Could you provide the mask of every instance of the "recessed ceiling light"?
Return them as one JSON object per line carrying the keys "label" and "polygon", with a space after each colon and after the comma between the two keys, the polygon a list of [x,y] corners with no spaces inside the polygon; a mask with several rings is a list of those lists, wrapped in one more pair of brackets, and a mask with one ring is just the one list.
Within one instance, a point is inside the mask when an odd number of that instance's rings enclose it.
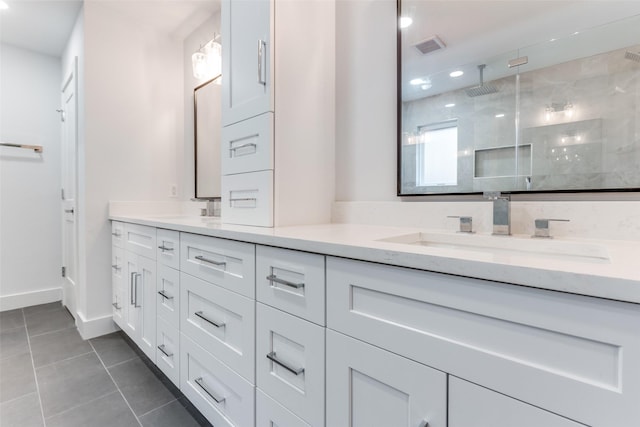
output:
{"label": "recessed ceiling light", "polygon": [[428,83],[428,81],[423,78],[415,78],[408,82],[412,85],[420,85]]}
{"label": "recessed ceiling light", "polygon": [[456,70],[450,73],[450,77],[454,78],[462,76],[465,73],[461,70]]}
{"label": "recessed ceiling light", "polygon": [[413,21],[411,17],[400,17],[399,22],[399,27],[402,29],[409,27],[412,23]]}
{"label": "recessed ceiling light", "polygon": [[500,118],[505,117],[505,114],[503,113],[499,113],[501,114],[496,114],[495,116],[496,118]]}
{"label": "recessed ceiling light", "polygon": [[450,104],[446,104],[445,107],[447,108],[451,108],[455,106],[457,104],[453,103],[448,103]]}
{"label": "recessed ceiling light", "polygon": [[0,1],[0,10],[5,10],[9,9],[9,5],[5,2],[1,0]]}

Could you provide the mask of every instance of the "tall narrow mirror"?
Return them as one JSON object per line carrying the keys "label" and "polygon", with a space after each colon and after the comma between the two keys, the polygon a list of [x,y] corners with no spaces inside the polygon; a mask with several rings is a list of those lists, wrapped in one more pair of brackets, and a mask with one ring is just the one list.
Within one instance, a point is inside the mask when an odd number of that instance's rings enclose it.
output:
{"label": "tall narrow mirror", "polygon": [[219,83],[221,75],[193,89],[194,91],[195,166],[195,199],[212,199],[221,197],[220,149],[221,127],[221,87]]}

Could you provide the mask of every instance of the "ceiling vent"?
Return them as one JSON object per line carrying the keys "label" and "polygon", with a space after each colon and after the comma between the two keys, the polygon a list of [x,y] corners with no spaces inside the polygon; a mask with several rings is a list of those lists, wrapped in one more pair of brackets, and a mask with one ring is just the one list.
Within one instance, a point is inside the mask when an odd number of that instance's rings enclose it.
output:
{"label": "ceiling vent", "polygon": [[422,54],[427,54],[432,52],[438,50],[445,48],[446,46],[442,40],[437,36],[433,36],[414,45]]}

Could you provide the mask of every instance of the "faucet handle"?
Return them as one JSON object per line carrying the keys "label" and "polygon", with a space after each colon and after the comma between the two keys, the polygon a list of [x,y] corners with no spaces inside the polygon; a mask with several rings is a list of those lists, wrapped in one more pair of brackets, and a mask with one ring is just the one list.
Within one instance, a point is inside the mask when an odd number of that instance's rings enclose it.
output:
{"label": "faucet handle", "polygon": [[459,220],[459,233],[474,233],[472,223],[472,217],[470,216],[447,216],[447,218],[458,218]]}
{"label": "faucet handle", "polygon": [[568,222],[571,220],[565,219],[551,219],[543,218],[541,219],[535,219],[534,223],[535,225],[535,231],[532,237],[539,238],[552,238],[549,232],[550,231],[549,222],[553,221],[558,222]]}

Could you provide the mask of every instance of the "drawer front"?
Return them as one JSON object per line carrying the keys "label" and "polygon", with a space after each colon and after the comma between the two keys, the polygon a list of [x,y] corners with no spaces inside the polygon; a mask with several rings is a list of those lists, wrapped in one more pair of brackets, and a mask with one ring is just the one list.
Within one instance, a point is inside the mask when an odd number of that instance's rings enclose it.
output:
{"label": "drawer front", "polygon": [[324,426],[324,394],[325,374],[324,351],[325,343],[325,329],[317,325],[259,303],[257,307],[256,366],[256,382],[257,386],[284,406],[311,425]]}
{"label": "drawer front", "polygon": [[255,383],[254,361],[255,339],[255,302],[252,300],[186,274],[181,273],[181,321],[180,330],[194,340],[201,346],[252,383]]}
{"label": "drawer front", "polygon": [[152,227],[126,223],[124,226],[124,246],[126,250],[146,257],[155,260],[156,258],[156,229]]}
{"label": "drawer front", "polygon": [[305,422],[264,393],[258,389],[256,391],[256,427],[310,427],[310,425]]}
{"label": "drawer front", "polygon": [[368,426],[447,427],[447,374],[389,352],[335,332],[327,330],[327,426],[370,427]]}
{"label": "drawer front", "polygon": [[274,152],[273,147],[274,133],[273,129],[274,117],[273,113],[269,112],[222,128],[222,148],[221,157],[222,175],[227,175],[273,169],[273,163]]}
{"label": "drawer front", "polygon": [[449,377],[449,427],[537,427],[541,426],[550,427],[580,427],[585,425],[575,422],[503,395],[454,377]]}
{"label": "drawer front", "polygon": [[321,255],[264,246],[256,246],[256,299],[264,303],[323,326],[325,325],[325,257]]}
{"label": "drawer front", "polygon": [[636,305],[518,286],[328,257],[327,262],[327,323],[329,327],[464,379],[588,425],[628,425],[625,420],[640,419],[640,407],[632,402],[640,400],[640,341],[636,332],[640,329],[640,311]]}
{"label": "drawer front", "polygon": [[254,425],[254,391],[255,387],[199,346],[185,335],[181,333],[180,358],[181,365],[180,388],[182,392],[215,427],[230,426],[244,427]]}
{"label": "drawer front", "polygon": [[112,311],[113,319],[118,326],[122,329],[124,329],[124,315],[126,308],[126,294],[124,272],[125,267],[124,250],[120,247],[112,246],[112,259],[111,263],[112,273]]}
{"label": "drawer front", "polygon": [[187,273],[253,299],[255,295],[255,245],[247,243],[185,233],[181,233],[181,266],[180,270]]}
{"label": "drawer front", "polygon": [[179,346],[180,338],[178,329],[170,325],[161,318],[157,318],[156,359],[156,365],[176,386],[180,387],[180,369],[179,365],[180,355]]}
{"label": "drawer front", "polygon": [[175,328],[179,328],[180,296],[180,272],[163,264],[157,264],[157,284],[156,295],[157,307],[156,311],[158,316],[164,319],[170,325]]}
{"label": "drawer front", "polygon": [[157,260],[159,264],[161,263],[177,270],[180,268],[180,243],[179,238],[180,234],[178,231],[161,229],[157,229],[156,235],[157,247]]}
{"label": "drawer front", "polygon": [[233,224],[270,227],[274,226],[273,191],[273,171],[264,171],[222,176],[222,208],[221,213],[223,222]]}
{"label": "drawer front", "polygon": [[111,221],[112,246],[123,248],[124,246],[124,223],[116,221]]}

